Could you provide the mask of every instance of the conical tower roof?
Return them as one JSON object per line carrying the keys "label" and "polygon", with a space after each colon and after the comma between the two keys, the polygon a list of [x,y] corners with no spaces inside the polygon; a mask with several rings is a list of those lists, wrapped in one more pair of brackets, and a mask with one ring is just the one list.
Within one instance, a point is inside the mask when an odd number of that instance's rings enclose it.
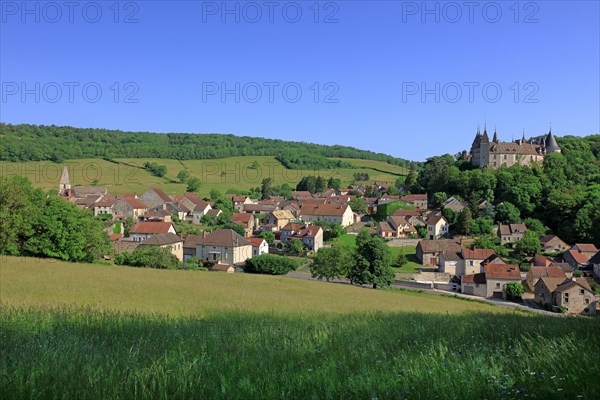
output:
{"label": "conical tower roof", "polygon": [[545,139],[545,147],[547,152],[560,152],[561,150],[554,136],[550,130]]}

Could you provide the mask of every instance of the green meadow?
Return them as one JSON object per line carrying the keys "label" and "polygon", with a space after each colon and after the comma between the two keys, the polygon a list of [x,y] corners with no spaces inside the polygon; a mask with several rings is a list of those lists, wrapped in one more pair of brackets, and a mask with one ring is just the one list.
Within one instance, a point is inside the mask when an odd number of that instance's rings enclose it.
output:
{"label": "green meadow", "polygon": [[600,319],[549,317],[510,311],[479,302],[394,290],[383,291],[281,277],[205,272],[148,270],[106,265],[74,264],[29,258],[3,257],[0,261],[0,397],[4,399],[45,398],[86,399],[110,398],[195,399],[388,399],[574,398],[593,399],[600,397],[600,349]]}
{"label": "green meadow", "polygon": [[[71,179],[73,185],[96,185],[105,187],[113,194],[136,193],[140,194],[153,187],[160,187],[169,194],[183,194],[187,186],[178,182],[176,176],[182,170],[188,170],[191,176],[199,178],[203,182],[198,194],[207,196],[212,188],[224,192],[231,189],[246,190],[260,186],[262,179],[271,177],[276,185],[287,183],[294,188],[303,176],[320,175],[326,178],[340,179],[345,187],[351,182],[355,173],[368,173],[370,181],[392,183],[405,172],[404,168],[379,161],[352,159],[345,159],[357,167],[332,170],[288,170],[275,157],[263,156],[242,156],[218,159],[204,160],[138,159],[118,159],[113,162],[100,159],[90,159],[68,160],[59,164],[47,161],[29,162],[0,162],[0,175],[7,176],[18,174],[29,178],[35,186],[47,189],[57,188],[63,166],[68,166]],[[154,176],[143,168],[144,162],[153,162],[167,167],[167,175],[162,178]],[[256,169],[249,168],[255,160],[260,166]]]}

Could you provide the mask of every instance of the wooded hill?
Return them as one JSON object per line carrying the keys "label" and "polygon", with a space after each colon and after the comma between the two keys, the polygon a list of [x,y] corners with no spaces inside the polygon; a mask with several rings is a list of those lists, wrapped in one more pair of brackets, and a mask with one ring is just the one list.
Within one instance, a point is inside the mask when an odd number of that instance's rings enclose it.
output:
{"label": "wooded hill", "polygon": [[22,161],[50,161],[61,162],[65,160],[88,158],[151,158],[189,160],[212,159],[239,156],[275,156],[287,169],[320,168],[350,168],[352,164],[342,161],[329,159],[329,157],[348,158],[383,161],[393,165],[409,167],[412,162],[384,154],[339,145],[331,146],[253,137],[244,137],[227,134],[191,134],[177,133],[159,134],[148,132],[127,132],[113,130],[20,124],[16,125],[0,123],[0,136],[2,140],[0,151],[0,160],[16,162]]}

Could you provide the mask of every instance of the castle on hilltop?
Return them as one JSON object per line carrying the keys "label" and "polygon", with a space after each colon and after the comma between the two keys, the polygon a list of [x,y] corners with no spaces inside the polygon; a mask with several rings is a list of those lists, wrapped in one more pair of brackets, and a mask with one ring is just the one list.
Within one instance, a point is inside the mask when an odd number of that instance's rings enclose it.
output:
{"label": "castle on hilltop", "polygon": [[499,142],[497,134],[495,130],[491,142],[488,136],[485,126],[482,135],[478,129],[469,154],[469,158],[472,164],[481,168],[488,166],[495,168],[502,166],[523,165],[529,165],[542,162],[546,154],[554,152],[562,152],[551,130],[546,134],[526,140],[524,133],[522,139],[509,142]]}

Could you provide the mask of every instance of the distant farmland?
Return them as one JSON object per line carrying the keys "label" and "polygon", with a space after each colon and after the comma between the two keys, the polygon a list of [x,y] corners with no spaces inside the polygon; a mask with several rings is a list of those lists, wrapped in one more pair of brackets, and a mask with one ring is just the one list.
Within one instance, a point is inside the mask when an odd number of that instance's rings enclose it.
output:
{"label": "distant farmland", "polygon": [[[46,189],[57,188],[63,166],[68,166],[73,185],[91,185],[106,186],[111,194],[136,193],[140,194],[150,188],[159,186],[169,194],[182,194],[187,186],[178,182],[176,176],[182,169],[187,169],[191,176],[196,176],[203,182],[199,194],[206,195],[214,188],[224,192],[229,189],[246,190],[259,186],[264,178],[272,178],[276,185],[287,183],[293,187],[306,175],[320,175],[326,178],[341,179],[343,185],[347,186],[352,180],[355,173],[367,173],[370,181],[392,183],[405,172],[405,168],[379,161],[351,159],[344,159],[357,167],[333,170],[287,170],[275,157],[261,156],[245,156],[206,160],[136,159],[118,159],[113,162],[100,159],[90,159],[68,160],[59,164],[47,161],[27,162],[0,162],[0,175],[5,176],[18,174],[29,178],[35,186]],[[163,178],[155,177],[143,168],[144,162],[153,162],[167,167],[167,175]],[[256,160],[260,167],[256,169],[249,168]]]}
{"label": "distant farmland", "polygon": [[205,272],[148,270],[101,265],[72,264],[27,258],[3,257],[0,266],[0,397],[4,399],[45,398],[264,399],[282,399],[515,398],[572,398],[595,399],[600,397],[600,363],[600,320],[585,318],[556,318],[512,312],[486,304],[417,293],[383,291],[281,277]]}

